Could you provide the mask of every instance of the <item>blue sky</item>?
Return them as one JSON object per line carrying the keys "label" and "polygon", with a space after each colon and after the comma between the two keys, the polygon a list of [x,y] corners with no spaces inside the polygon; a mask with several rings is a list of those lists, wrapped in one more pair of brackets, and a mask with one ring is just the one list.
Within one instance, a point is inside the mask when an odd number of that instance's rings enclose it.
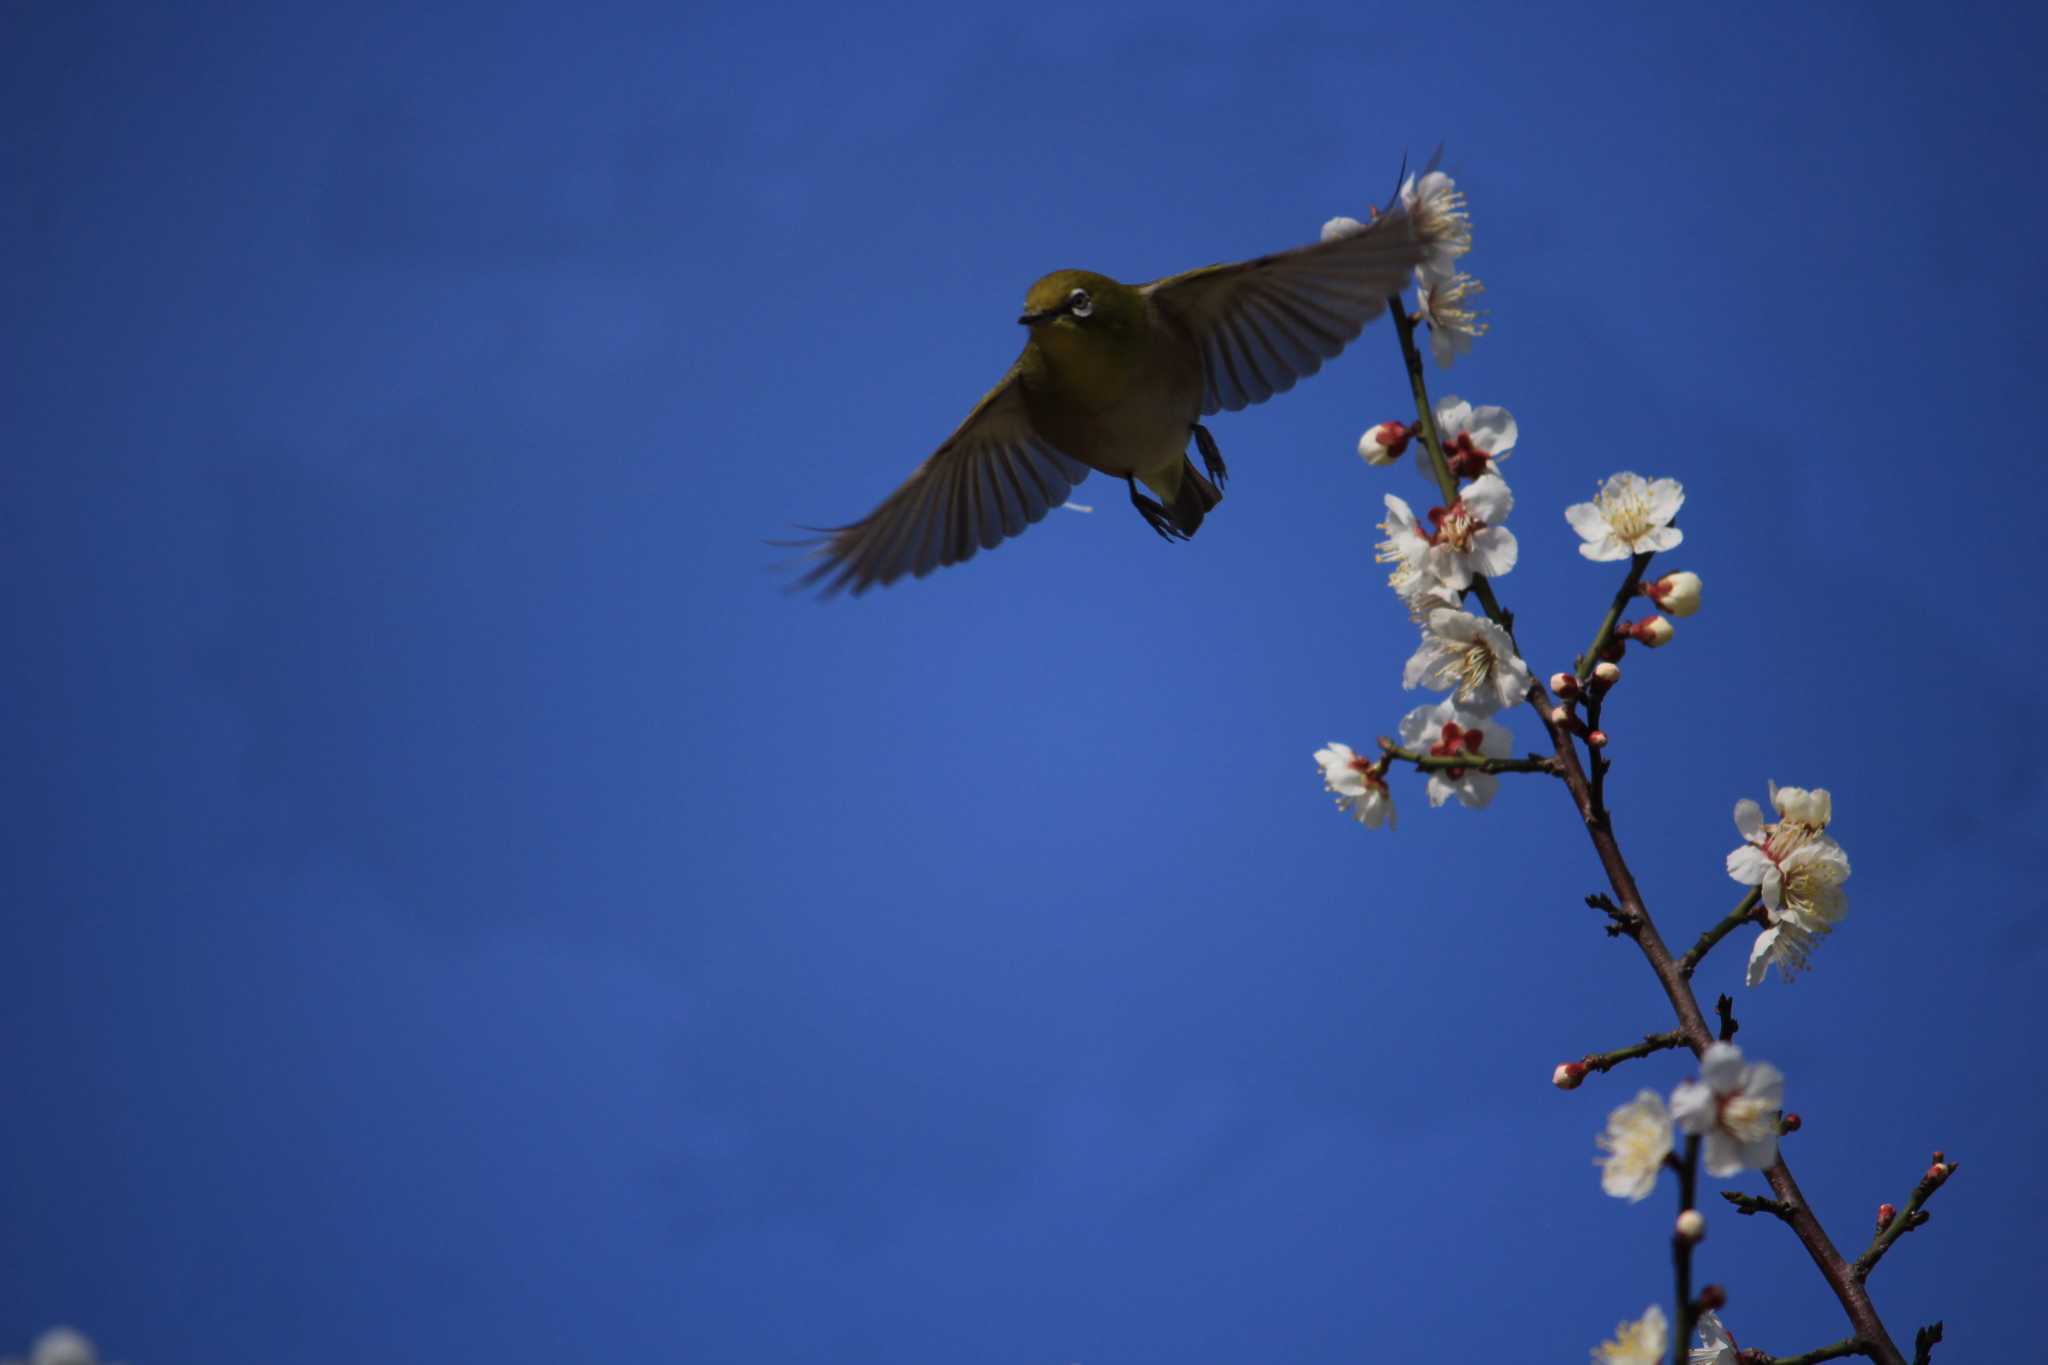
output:
{"label": "blue sky", "polygon": [[[1485,812],[1427,810],[1411,777],[1398,835],[1367,834],[1329,810],[1309,754],[1395,728],[1411,631],[1369,559],[1381,493],[1425,490],[1350,453],[1363,426],[1405,412],[1394,338],[1382,324],[1300,390],[1213,424],[1235,478],[1197,541],[1162,546],[1102,479],[1020,540],[929,580],[830,605],[790,596],[766,537],[863,514],[926,454],[1013,358],[1023,289],[1063,265],[1140,279],[1303,242],[1439,143],[1471,197],[1494,331],[1436,387],[1515,411],[1518,570],[1501,584],[1535,666],[1559,668],[1591,632],[1617,574],[1579,560],[1561,509],[1621,467],[1685,482],[1684,548],[1709,603],[1665,652],[1632,660],[1611,716],[1619,829],[1669,938],[1684,941],[1732,906],[1730,806],[1771,779],[1833,788],[1853,910],[1806,980],[1741,994],[1744,1044],[1788,1073],[1798,1175],[1845,1245],[1945,1147],[1965,1168],[1872,1282],[1895,1336],[1940,1316],[1958,1360],[2028,1350],[2044,1108],[2030,1007],[2043,963],[2043,788],[2030,432],[2042,365],[2039,20],[2006,8],[1382,9],[537,6],[9,6],[2,9],[5,610],[0,1035],[0,1353],[63,1320],[127,1362],[499,1360],[1154,1362],[1574,1358],[1667,1292],[1668,1190],[1633,1208],[1598,1193],[1591,1141],[1611,1104],[1689,1073],[1669,1055],[1559,1095],[1551,1065],[1668,1025],[1653,979],[1578,903],[1600,875],[1559,789],[1525,777]],[[1844,1336],[1842,1317],[1789,1235],[1710,1210],[1702,1262],[1743,1342],[1786,1354]],[[1740,990],[1733,942],[1700,984]]]}

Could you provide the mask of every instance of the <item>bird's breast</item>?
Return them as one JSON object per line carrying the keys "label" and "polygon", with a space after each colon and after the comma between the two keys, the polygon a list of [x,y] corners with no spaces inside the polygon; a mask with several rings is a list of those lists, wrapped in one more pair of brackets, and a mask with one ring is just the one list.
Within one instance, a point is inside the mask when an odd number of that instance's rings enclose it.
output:
{"label": "bird's breast", "polygon": [[1042,365],[1024,369],[1024,393],[1035,426],[1049,440],[1074,459],[1112,476],[1141,475],[1179,465],[1200,411],[1202,383],[1199,356],[1176,337],[1154,337],[1154,344],[1132,348],[1128,355],[1118,356],[1057,346],[1046,347]]}

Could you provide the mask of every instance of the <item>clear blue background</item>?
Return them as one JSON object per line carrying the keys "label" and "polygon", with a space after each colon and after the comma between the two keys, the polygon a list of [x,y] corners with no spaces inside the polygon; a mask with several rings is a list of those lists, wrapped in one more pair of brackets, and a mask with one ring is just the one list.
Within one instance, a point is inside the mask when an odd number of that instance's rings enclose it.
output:
{"label": "clear blue background", "polygon": [[[1670,1055],[1559,1095],[1551,1065],[1669,1024],[1650,974],[1579,902],[1600,876],[1560,789],[1528,777],[1484,813],[1428,810],[1408,778],[1398,835],[1368,835],[1330,810],[1309,754],[1394,729],[1411,631],[1369,557],[1382,492],[1425,490],[1350,453],[1363,425],[1407,410],[1385,325],[1292,395],[1214,424],[1237,477],[1197,541],[1164,547],[1100,479],[1020,541],[927,581],[828,606],[788,594],[764,537],[862,514],[927,453],[1012,358],[1021,292],[1043,270],[1079,264],[1135,280],[1292,244],[1375,201],[1440,139],[1471,198],[1495,331],[1437,387],[1514,410],[1521,568],[1502,585],[1536,666],[1558,668],[1591,632],[1618,568],[1581,562],[1561,510],[1619,467],[1685,481],[1683,566],[1705,575],[1708,606],[1662,654],[1632,657],[1612,714],[1620,829],[1669,937],[1682,943],[1732,905],[1730,805],[1772,779],[1834,789],[1853,910],[1807,980],[1742,994],[1743,1042],[1788,1072],[1794,1169],[1845,1247],[1946,1147],[1964,1170],[1873,1283],[1896,1336],[1943,1316],[1956,1361],[2033,1353],[2047,1118],[2034,1032],[2043,958],[2039,456],[2042,25],[2009,7],[1201,8],[5,5],[1,12],[5,667],[0,790],[0,1352],[66,1320],[136,1365],[222,1361],[1160,1362],[1577,1359],[1618,1320],[1668,1296],[1669,1187],[1638,1207],[1599,1194],[1591,1141],[1611,1104],[1688,1072]],[[1713,1206],[1702,1263],[1743,1343],[1789,1354],[1845,1335],[1841,1314],[1787,1232]],[[1730,943],[1700,985],[1738,991],[1745,943]]]}

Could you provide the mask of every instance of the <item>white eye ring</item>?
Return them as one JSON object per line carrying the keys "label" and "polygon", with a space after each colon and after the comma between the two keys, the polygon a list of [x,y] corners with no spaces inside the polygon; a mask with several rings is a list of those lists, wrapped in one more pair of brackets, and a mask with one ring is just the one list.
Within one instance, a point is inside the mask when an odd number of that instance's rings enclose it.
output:
{"label": "white eye ring", "polygon": [[1092,314],[1092,300],[1085,290],[1076,288],[1070,295],[1068,310],[1075,317],[1085,318]]}

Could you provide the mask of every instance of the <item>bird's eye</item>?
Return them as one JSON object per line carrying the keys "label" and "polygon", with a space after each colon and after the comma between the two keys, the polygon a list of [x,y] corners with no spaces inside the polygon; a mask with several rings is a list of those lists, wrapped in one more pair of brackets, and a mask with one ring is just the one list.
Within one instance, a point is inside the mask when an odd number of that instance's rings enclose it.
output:
{"label": "bird's eye", "polygon": [[1091,296],[1083,289],[1076,289],[1069,295],[1068,310],[1073,316],[1084,318],[1091,315],[1093,306]]}

